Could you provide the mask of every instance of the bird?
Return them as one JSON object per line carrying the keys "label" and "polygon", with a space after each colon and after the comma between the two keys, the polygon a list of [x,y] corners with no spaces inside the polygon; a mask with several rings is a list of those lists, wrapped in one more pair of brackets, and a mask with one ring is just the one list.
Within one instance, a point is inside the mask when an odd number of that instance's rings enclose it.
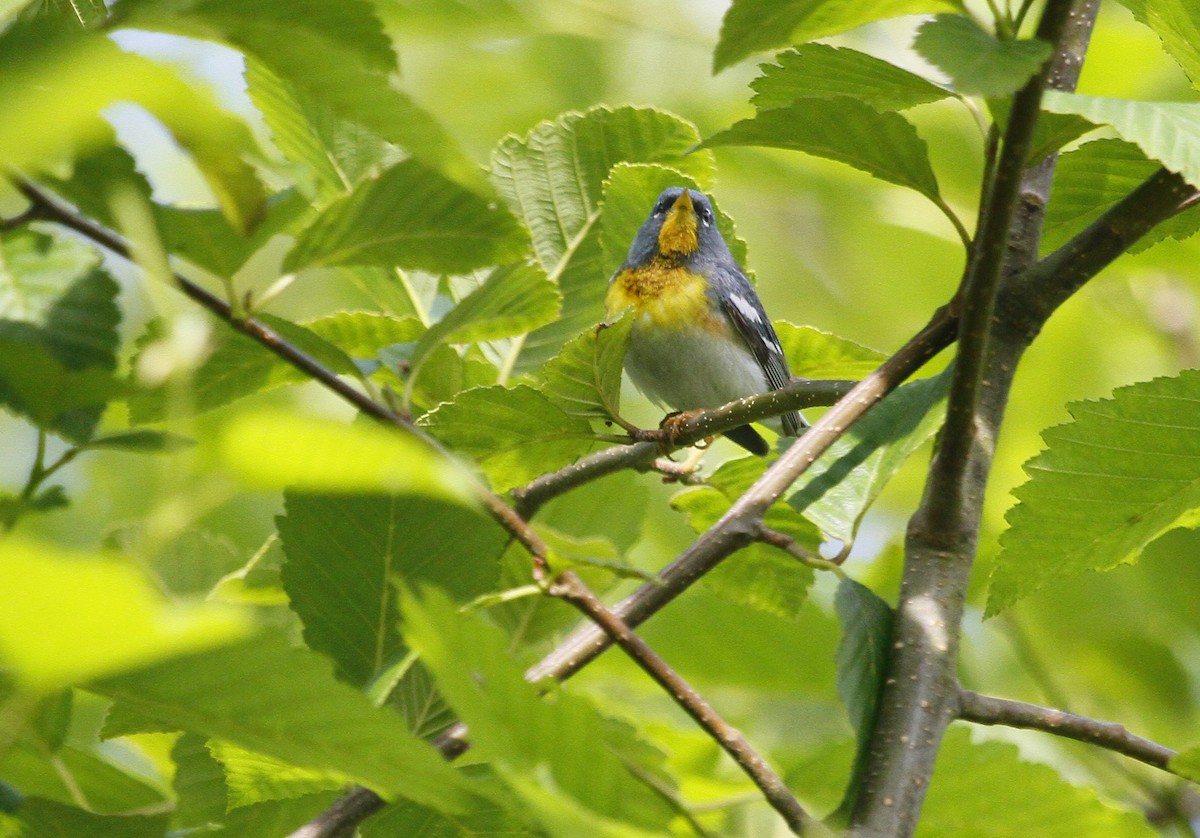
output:
{"label": "bird", "polygon": [[[684,187],[669,187],[662,192],[635,237],[625,261],[610,278],[604,304],[611,320],[629,308],[634,317],[623,367],[633,384],[652,401],[677,413],[717,407],[735,400],[780,388],[792,380],[789,366],[777,335],[756,292],[729,249],[716,224],[712,203],[703,193]],[[766,441],[752,426],[746,425],[725,432],[726,437],[760,457],[770,452]],[[800,412],[792,410],[765,422],[786,436],[797,436],[809,425]]]}

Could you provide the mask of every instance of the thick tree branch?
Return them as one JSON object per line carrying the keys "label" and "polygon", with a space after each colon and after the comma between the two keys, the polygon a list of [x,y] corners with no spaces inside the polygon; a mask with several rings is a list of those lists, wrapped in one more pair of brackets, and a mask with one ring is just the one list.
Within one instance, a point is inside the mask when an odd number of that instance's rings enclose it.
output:
{"label": "thick tree branch", "polygon": [[[1025,170],[1042,96],[1054,67],[1082,61],[1083,53],[1064,59],[1069,46],[1082,50],[1087,38],[1063,37],[1071,26],[1091,27],[1091,16],[1072,16],[1072,0],[1048,0],[1036,37],[1055,46],[1056,56],[1016,94],[996,166],[981,207],[979,228],[962,288],[956,298],[961,307],[958,347],[944,427],[938,440],[920,508],[910,521],[901,590],[894,623],[893,646],[877,717],[862,771],[863,780],[851,815],[851,836],[909,836],[915,830],[944,731],[958,710],[957,653],[964,602],[975,552],[987,478],[1012,378],[1024,345],[992,331],[1003,276],[1021,271],[1036,252],[1041,207],[1037,201],[1021,205],[1024,218],[1014,222],[1022,189],[1035,196],[1049,184],[1049,165],[1031,174]],[[1011,231],[1022,230],[1030,239],[1013,242]]]}
{"label": "thick tree branch", "polygon": [[746,740],[742,733],[724,720],[696,691],[584,585],[574,573],[568,571],[561,574],[550,584],[548,592],[566,601],[579,610],[673,698],[675,702],[722,747],[763,793],[766,800],[784,819],[793,833],[798,835],[827,834],[827,830],[806,812],[784,782]]}
{"label": "thick tree branch", "polygon": [[1035,704],[984,695],[964,689],[959,694],[958,718],[974,723],[1040,730],[1049,733],[1102,747],[1170,772],[1169,761],[1177,752],[1171,749],[1130,733],[1120,724],[1102,721]]}

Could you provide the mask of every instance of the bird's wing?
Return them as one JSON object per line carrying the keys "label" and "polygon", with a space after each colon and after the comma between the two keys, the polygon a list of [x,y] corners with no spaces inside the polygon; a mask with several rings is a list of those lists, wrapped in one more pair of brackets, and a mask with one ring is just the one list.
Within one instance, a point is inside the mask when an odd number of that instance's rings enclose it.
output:
{"label": "bird's wing", "polygon": [[[778,337],[757,295],[744,274],[726,267],[716,267],[710,280],[721,291],[716,295],[722,310],[735,327],[738,334],[756,358],[772,389],[778,389],[788,384],[792,376]],[[782,414],[781,419],[785,433],[796,436],[807,424],[797,411]]]}

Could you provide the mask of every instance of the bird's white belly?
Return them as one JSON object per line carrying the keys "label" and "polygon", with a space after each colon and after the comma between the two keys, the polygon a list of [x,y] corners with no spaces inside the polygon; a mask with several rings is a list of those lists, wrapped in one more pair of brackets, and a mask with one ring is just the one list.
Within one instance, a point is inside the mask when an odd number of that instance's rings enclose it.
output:
{"label": "bird's white belly", "polygon": [[679,411],[716,407],[736,399],[761,393],[771,389],[759,364],[747,349],[739,343],[719,338],[698,328],[675,329],[654,325],[644,316],[633,327],[625,361],[625,369],[638,389],[660,405]]}

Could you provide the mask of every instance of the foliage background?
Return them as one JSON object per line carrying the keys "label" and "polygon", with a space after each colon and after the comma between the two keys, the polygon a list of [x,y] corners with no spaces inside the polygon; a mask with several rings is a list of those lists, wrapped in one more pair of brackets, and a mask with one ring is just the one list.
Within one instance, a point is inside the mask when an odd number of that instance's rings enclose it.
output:
{"label": "foliage background", "polygon": [[[1197,740],[1200,701],[1200,576],[1194,531],[1177,531],[1155,544],[1138,564],[1049,586],[997,619],[982,622],[983,593],[1012,489],[1025,479],[1020,466],[1042,448],[1040,431],[1068,419],[1067,402],[1108,396],[1114,387],[1196,366],[1200,241],[1168,241],[1118,262],[1055,314],[1018,374],[991,481],[961,674],[968,686],[1116,720],[1155,740],[1180,744]],[[400,86],[433,114],[478,163],[509,133],[524,134],[540,121],[599,103],[652,105],[681,115],[708,136],[753,113],[747,100],[757,61],[744,61],[714,76],[711,69],[723,3],[500,0],[467,4],[382,0],[376,5],[400,56]],[[780,151],[717,148],[716,196],[744,239],[766,308],[774,318],[813,325],[888,353],[952,293],[962,267],[962,246],[944,218],[920,197],[834,163]],[[645,637],[780,763],[789,781],[819,811],[836,805],[852,755],[852,733],[837,698],[833,660],[838,638],[831,581],[821,579],[797,620],[787,620],[695,590],[646,628]],[[20,521],[19,535],[86,549],[127,538],[178,551],[185,564],[206,556],[200,576],[234,571],[265,544],[283,507],[278,491],[251,491],[230,480],[206,445],[147,458],[115,450],[90,453],[60,473],[71,505]],[[610,653],[572,683],[603,708],[637,719],[672,749],[671,765],[691,801],[728,800],[747,787],[670,703],[622,658]],[[1079,92],[1151,100],[1194,100],[1187,78],[1121,5],[1104,3]],[[678,490],[649,475],[621,475],[600,483],[586,500],[564,500],[551,516],[580,516],[590,502],[620,506],[621,543],[633,565],[654,571],[695,537],[668,502]],[[928,455],[923,448],[893,481],[866,522],[845,569],[889,600],[895,596],[904,523],[916,504]],[[960,103],[941,102],[912,110],[948,199],[962,217],[972,217],[981,163],[979,128]],[[1164,788],[1145,771],[1042,737],[987,731],[1123,807],[1151,809]],[[240,55],[211,44],[155,34],[123,33],[122,45],[183,68],[198,85],[212,84],[222,104],[244,117],[269,154],[272,137],[242,89]],[[201,208],[216,205],[193,163],[136,109],[118,105],[108,115],[162,202]],[[98,754],[154,789],[169,789],[175,740],[168,734],[142,734],[102,746],[93,741],[103,702],[79,694],[71,734],[82,753]],[[202,440],[264,405],[348,418],[348,409],[310,385],[270,392],[167,424],[171,431]],[[122,366],[150,317],[189,317],[190,303],[109,259],[122,285]],[[269,305],[270,312],[298,321],[366,304],[347,284],[305,276]],[[931,73],[908,48],[916,22],[906,19],[869,26],[831,40]],[[22,419],[1,415],[0,486],[19,491],[33,455],[34,433]],[[738,808],[721,834],[765,835],[776,826],[762,803]],[[948,795],[937,776],[924,835],[955,835]],[[267,254],[238,272],[238,287],[262,291],[277,278],[279,253]],[[624,394],[629,418],[653,426],[657,414],[631,390]],[[295,630],[294,618],[279,604],[263,604],[259,618]],[[125,427],[119,403],[104,416],[104,428]],[[962,736],[951,740],[947,760],[969,753]],[[720,441],[708,457],[715,464],[735,451]]]}

